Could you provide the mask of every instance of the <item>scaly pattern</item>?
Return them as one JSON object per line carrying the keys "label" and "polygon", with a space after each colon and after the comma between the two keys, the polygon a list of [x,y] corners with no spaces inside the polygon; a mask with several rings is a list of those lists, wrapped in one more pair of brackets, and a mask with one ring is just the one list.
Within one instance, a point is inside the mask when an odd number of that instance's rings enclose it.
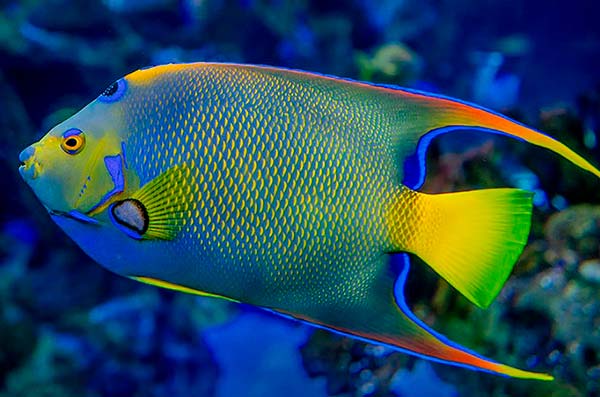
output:
{"label": "scaly pattern", "polygon": [[[188,224],[173,249],[182,261],[199,264],[198,251],[213,259],[213,263],[204,263],[194,274],[201,274],[206,290],[257,304],[273,305],[277,296],[302,307],[360,300],[368,282],[380,269],[369,268],[373,257],[380,254],[388,241],[382,216],[396,168],[386,141],[390,139],[392,120],[388,121],[389,131],[381,130],[381,124],[364,109],[348,106],[354,99],[341,91],[334,101],[324,101],[316,92],[329,87],[312,87],[301,81],[280,80],[242,69],[201,69],[185,70],[156,77],[152,83],[130,79],[131,90],[147,89],[147,100],[127,103],[131,134],[125,146],[132,151],[126,155],[134,169],[139,170],[142,185],[178,164],[188,164],[188,191],[172,192],[174,198],[189,201]],[[223,283],[233,272],[242,279],[230,287]],[[240,283],[252,287],[251,295],[239,288]],[[346,285],[355,285],[355,290],[347,290]]]}

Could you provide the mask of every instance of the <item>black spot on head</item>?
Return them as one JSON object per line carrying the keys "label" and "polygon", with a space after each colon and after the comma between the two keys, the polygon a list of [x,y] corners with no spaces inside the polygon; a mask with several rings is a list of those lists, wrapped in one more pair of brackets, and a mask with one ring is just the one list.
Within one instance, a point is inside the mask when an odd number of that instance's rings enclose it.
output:
{"label": "black spot on head", "polygon": [[127,87],[127,83],[125,79],[121,78],[113,83],[105,89],[102,93],[98,98],[101,102],[109,103],[117,101],[123,96],[126,91]]}
{"label": "black spot on head", "polygon": [[105,97],[110,97],[114,95],[117,92],[118,88],[118,82],[114,82],[108,87],[107,87],[101,95]]}

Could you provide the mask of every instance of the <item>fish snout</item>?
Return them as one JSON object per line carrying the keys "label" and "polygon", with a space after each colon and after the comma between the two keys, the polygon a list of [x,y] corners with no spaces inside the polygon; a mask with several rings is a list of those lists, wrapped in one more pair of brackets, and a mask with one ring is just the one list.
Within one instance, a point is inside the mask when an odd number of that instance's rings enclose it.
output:
{"label": "fish snout", "polygon": [[34,179],[38,176],[39,166],[35,161],[35,149],[34,145],[30,145],[19,154],[19,163],[20,161],[19,171],[24,180],[30,180]]}

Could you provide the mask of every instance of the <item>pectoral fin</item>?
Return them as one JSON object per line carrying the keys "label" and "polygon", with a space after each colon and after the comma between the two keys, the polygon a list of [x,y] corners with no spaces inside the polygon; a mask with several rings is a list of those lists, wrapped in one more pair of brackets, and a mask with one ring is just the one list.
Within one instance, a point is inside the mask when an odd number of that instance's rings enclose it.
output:
{"label": "pectoral fin", "polygon": [[189,183],[190,169],[185,163],[173,167],[149,182],[129,197],[111,204],[109,211],[110,218],[115,226],[132,238],[141,240],[150,239],[173,240],[187,223],[186,219],[191,217],[189,205],[191,190],[187,188]]}

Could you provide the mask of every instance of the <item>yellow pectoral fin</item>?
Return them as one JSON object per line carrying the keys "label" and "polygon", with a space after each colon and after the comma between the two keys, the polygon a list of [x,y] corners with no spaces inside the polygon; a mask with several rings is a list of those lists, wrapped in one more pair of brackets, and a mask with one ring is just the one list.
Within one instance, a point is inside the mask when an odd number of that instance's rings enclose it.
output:
{"label": "yellow pectoral fin", "polygon": [[129,236],[139,240],[173,240],[184,227],[192,216],[190,209],[194,198],[190,196],[194,190],[190,183],[191,168],[186,164],[180,164],[172,167],[148,182],[130,196],[115,202],[110,206],[109,216],[115,226]]}
{"label": "yellow pectoral fin", "polygon": [[185,223],[185,219],[190,217],[187,204],[190,200],[189,194],[191,189],[188,185],[191,171],[190,167],[186,164],[180,164],[172,167],[146,184],[139,190],[133,194],[131,198],[140,202],[146,208],[148,219],[147,229],[144,231],[143,238],[152,239],[172,240],[183,227]]}
{"label": "yellow pectoral fin", "polygon": [[221,295],[213,294],[201,291],[160,280],[147,277],[136,277],[134,276],[129,278],[131,278],[137,281],[147,284],[163,288],[177,291],[197,295],[202,296],[222,299],[233,302],[239,303],[239,301]]}

